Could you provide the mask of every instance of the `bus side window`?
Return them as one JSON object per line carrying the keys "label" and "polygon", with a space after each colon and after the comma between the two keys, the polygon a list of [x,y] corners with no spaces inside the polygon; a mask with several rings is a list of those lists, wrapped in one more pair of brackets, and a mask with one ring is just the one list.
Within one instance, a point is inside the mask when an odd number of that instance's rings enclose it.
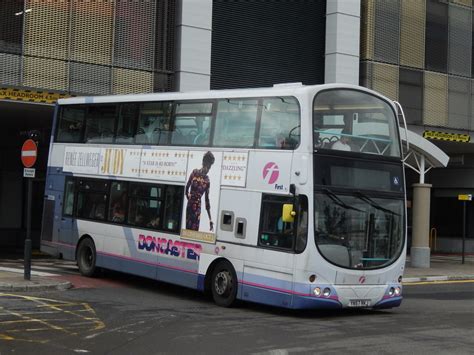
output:
{"label": "bus side window", "polygon": [[92,105],[88,107],[86,119],[85,137],[85,141],[89,143],[112,143],[114,139],[117,109],[117,105]]}
{"label": "bus side window", "polygon": [[111,186],[110,205],[109,204],[108,220],[117,223],[123,223],[125,220],[127,208],[128,199],[128,195],[127,184],[124,182],[112,182]]}
{"label": "bus side window", "polygon": [[253,147],[254,145],[258,108],[258,100],[254,99],[228,99],[226,100],[219,100],[218,104],[213,143],[214,146],[249,147]]}
{"label": "bus side window", "polygon": [[75,181],[72,179],[67,179],[65,183],[63,209],[63,216],[73,216],[74,209],[75,193]]}
{"label": "bus side window", "polygon": [[211,118],[213,106],[213,102],[190,102],[186,103],[176,103],[174,121],[171,142],[174,145],[182,145],[189,146],[198,145],[203,146],[209,144],[209,138]]}
{"label": "bus side window", "polygon": [[168,144],[170,133],[171,122],[172,102],[148,102],[140,105],[139,112],[139,116],[136,135],[135,136],[135,143],[140,144],[150,144],[155,145],[159,144],[164,145]]}
{"label": "bus side window", "polygon": [[117,127],[117,131],[115,137],[115,143],[126,143],[130,144],[134,142],[134,137],[138,119],[138,104],[132,103],[121,104],[120,108]]}
{"label": "bus side window", "polygon": [[263,100],[262,110],[261,123],[258,141],[259,148],[282,149],[293,149],[299,144],[300,134],[299,130],[300,124],[299,106],[295,98],[288,97],[282,97],[278,98],[268,98]]}
{"label": "bus side window", "polygon": [[65,106],[61,107],[60,112],[60,118],[58,126],[57,141],[60,142],[72,142],[76,143],[83,142],[83,132],[86,108],[85,106],[74,105],[70,106]]}
{"label": "bus side window", "polygon": [[164,230],[175,232],[179,232],[180,228],[181,217],[183,200],[184,194],[184,187],[180,186],[168,185],[166,188],[165,204],[164,217]]}
{"label": "bus side window", "polygon": [[286,197],[270,195],[263,195],[262,208],[260,224],[260,230],[258,244],[261,246],[265,246],[293,250],[294,242],[294,233],[293,222],[291,223],[283,222],[282,217],[282,210],[283,204],[292,202],[292,199]]}
{"label": "bus side window", "polygon": [[307,196],[299,195],[298,199],[299,203],[296,222],[297,226],[295,250],[298,253],[303,252],[306,247],[307,243],[308,231],[308,200]]}

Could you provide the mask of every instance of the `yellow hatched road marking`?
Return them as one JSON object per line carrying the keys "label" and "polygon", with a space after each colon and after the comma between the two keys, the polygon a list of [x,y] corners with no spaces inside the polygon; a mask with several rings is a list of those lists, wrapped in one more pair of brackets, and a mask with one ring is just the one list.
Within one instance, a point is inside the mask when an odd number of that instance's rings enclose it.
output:
{"label": "yellow hatched road marking", "polygon": [[[31,324],[35,326],[24,329],[13,329],[5,330],[0,333],[0,340],[21,341],[40,343],[46,343],[53,339],[29,339],[26,334],[36,332],[46,332],[57,331],[71,335],[78,335],[78,331],[95,331],[105,328],[105,324],[97,317],[95,312],[89,304],[81,302],[76,303],[29,296],[24,296],[5,293],[0,293],[0,297],[25,301],[32,302],[38,313],[30,308],[24,311],[10,311],[4,307],[0,307],[0,314],[4,317],[9,317],[5,320],[0,320],[0,325]],[[52,315],[50,314],[65,315],[72,318],[49,318],[41,319],[41,315]],[[24,336],[20,338],[13,335],[20,332]],[[63,323],[66,322],[65,326],[58,325],[58,323]]]}

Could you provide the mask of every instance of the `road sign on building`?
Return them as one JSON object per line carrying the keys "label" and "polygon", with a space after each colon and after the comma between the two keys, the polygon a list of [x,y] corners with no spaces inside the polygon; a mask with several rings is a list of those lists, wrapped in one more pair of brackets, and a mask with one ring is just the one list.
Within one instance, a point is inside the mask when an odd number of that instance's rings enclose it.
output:
{"label": "road sign on building", "polygon": [[37,157],[37,146],[35,142],[31,139],[27,139],[23,144],[21,151],[21,160],[25,168],[31,168],[36,163]]}

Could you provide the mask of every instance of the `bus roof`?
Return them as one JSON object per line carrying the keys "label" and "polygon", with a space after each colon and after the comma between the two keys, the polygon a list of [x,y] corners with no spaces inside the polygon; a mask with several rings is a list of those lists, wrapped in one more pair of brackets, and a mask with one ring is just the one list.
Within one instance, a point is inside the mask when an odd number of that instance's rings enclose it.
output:
{"label": "bus roof", "polygon": [[344,88],[357,89],[369,92],[376,93],[366,88],[357,85],[345,84],[302,85],[301,83],[289,83],[287,84],[278,84],[272,87],[258,88],[217,90],[201,91],[179,92],[150,93],[142,94],[111,95],[97,96],[72,97],[58,100],[58,105],[81,104],[106,103],[137,102],[178,100],[198,100],[240,97],[282,96],[288,96],[309,94],[313,94],[323,89],[340,88]]}

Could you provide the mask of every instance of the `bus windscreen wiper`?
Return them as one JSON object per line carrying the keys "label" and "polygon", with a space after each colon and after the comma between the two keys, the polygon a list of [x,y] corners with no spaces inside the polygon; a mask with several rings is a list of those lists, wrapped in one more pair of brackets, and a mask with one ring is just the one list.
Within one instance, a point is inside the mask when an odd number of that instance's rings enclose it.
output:
{"label": "bus windscreen wiper", "polygon": [[349,205],[348,205],[344,202],[334,193],[331,190],[327,189],[323,189],[323,190],[333,202],[342,207],[346,209],[349,209],[364,213],[365,213],[365,211],[358,209]]}
{"label": "bus windscreen wiper", "polygon": [[371,198],[364,194],[359,191],[358,191],[354,193],[354,196],[367,203],[371,206],[379,210],[383,211],[387,213],[393,214],[397,216],[401,216],[399,214],[395,212],[381,206],[371,199]]}

